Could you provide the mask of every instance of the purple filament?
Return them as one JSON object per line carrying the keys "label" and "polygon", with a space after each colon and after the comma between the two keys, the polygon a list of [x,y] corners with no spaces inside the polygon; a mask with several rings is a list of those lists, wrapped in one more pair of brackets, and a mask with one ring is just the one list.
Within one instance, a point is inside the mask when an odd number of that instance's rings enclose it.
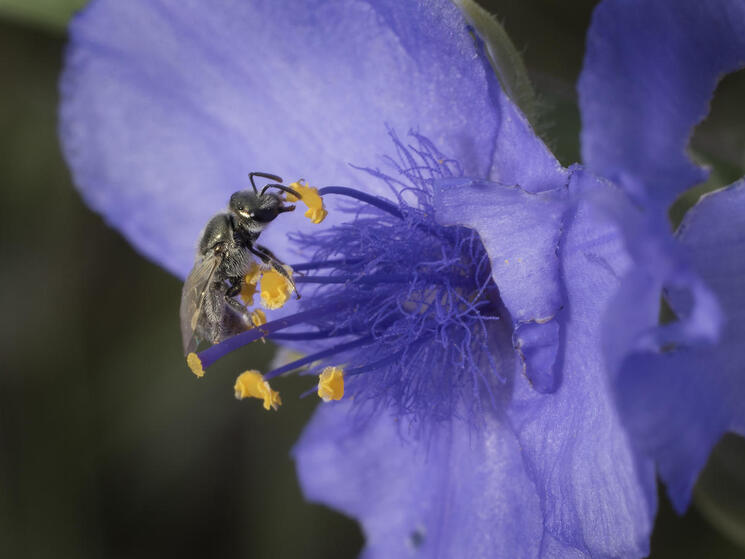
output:
{"label": "purple filament", "polygon": [[336,334],[331,330],[324,330],[322,331],[300,332],[276,332],[266,337],[271,340],[290,341],[302,341],[309,340],[326,339],[341,335],[343,334]]}
{"label": "purple filament", "polygon": [[462,285],[460,286],[470,285],[469,280],[463,280],[459,281],[458,278],[448,278],[432,274],[418,274],[415,276],[407,274],[376,274],[372,275],[346,275],[324,276],[301,276],[294,278],[295,283],[300,284],[344,284],[353,282],[360,285],[372,285],[388,283],[394,283],[409,284],[415,281],[427,280],[432,284],[442,284],[447,282],[455,286]]}
{"label": "purple filament", "polygon": [[269,322],[259,327],[240,333],[206,349],[198,354],[203,369],[207,369],[218,360],[228,354],[263,337],[266,337],[273,333],[316,317],[336,312],[347,306],[354,305],[355,300],[342,300],[337,302],[314,308]]}
{"label": "purple filament", "polygon": [[309,355],[280,367],[264,375],[265,380],[269,380],[284,373],[297,369],[305,365],[324,358],[339,354],[345,351],[359,347],[369,343],[373,339],[369,336],[365,337],[331,347]]}
{"label": "purple filament", "polygon": [[358,264],[360,263],[359,259],[355,260],[345,259],[335,259],[337,260],[316,261],[291,265],[292,270],[297,272],[302,271],[330,268],[337,266],[345,266],[351,264]]}
{"label": "purple filament", "polygon": [[342,284],[352,282],[363,284],[396,283],[408,283],[413,279],[410,275],[400,274],[379,274],[377,275],[362,275],[358,276],[348,275],[326,276],[306,276],[295,278],[295,283],[337,284]]}
{"label": "purple filament", "polygon": [[318,193],[321,197],[330,194],[334,194],[341,195],[353,198],[371,205],[392,215],[399,218],[403,218],[403,214],[397,206],[390,202],[381,198],[364,193],[355,189],[339,186],[330,186],[319,189]]}
{"label": "purple filament", "polygon": [[344,374],[348,377],[353,377],[360,374],[372,371],[393,363],[402,356],[403,352],[399,352],[395,354],[387,356],[375,362],[371,363],[351,369]]}

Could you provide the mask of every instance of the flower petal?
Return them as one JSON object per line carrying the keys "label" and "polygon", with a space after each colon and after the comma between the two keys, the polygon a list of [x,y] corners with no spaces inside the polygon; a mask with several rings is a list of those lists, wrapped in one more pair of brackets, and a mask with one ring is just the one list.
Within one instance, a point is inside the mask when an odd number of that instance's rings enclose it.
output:
{"label": "flower petal", "polygon": [[500,91],[492,95],[494,103],[498,108],[501,119],[499,133],[496,137],[496,144],[493,156],[493,164],[488,178],[501,183],[518,185],[528,192],[538,192],[554,189],[566,183],[568,174],[531,127],[526,118],[509,98]]}
{"label": "flower petal", "polygon": [[682,514],[689,504],[694,484],[714,445],[728,428],[728,396],[721,380],[722,363],[715,352],[699,348],[664,353],[633,353],[624,361],[617,384],[618,403],[626,425],[640,450],[654,458],[660,476],[666,484],[669,497],[678,512]]}
{"label": "flower petal", "polygon": [[[638,456],[616,411],[601,345],[603,313],[629,263],[621,235],[593,204],[585,199],[567,222],[560,250],[566,307],[557,318],[561,330],[560,362],[562,382],[553,394],[539,394],[522,378],[517,381],[508,415],[518,437],[528,471],[535,483],[541,500],[548,538],[544,547],[545,556],[567,557],[555,549],[560,543],[578,556],[635,558],[648,555],[649,538],[656,508],[656,488],[652,463]],[[581,194],[585,191],[612,188],[581,171],[575,171],[571,188]]]}
{"label": "flower petal", "polygon": [[[708,195],[689,211],[677,234],[691,265],[716,296],[724,316],[724,325],[716,344],[697,342],[681,335],[674,348],[639,350],[628,356],[617,378],[618,399],[627,424],[640,447],[654,457],[674,505],[681,512],[688,506],[693,486],[713,447],[726,430],[742,431],[745,420],[745,347],[742,342],[745,331],[745,301],[742,288],[745,278],[745,182],[741,181],[725,189]],[[675,311],[684,319],[693,311],[689,293],[672,290],[669,299]],[[702,315],[714,312],[704,300],[699,311]]]}
{"label": "flower petal", "polygon": [[[726,188],[706,195],[687,213],[676,234],[679,241],[685,247],[693,267],[716,296],[725,315],[726,325],[720,343],[730,344],[734,341],[731,336],[745,331],[745,299],[741,288],[745,279],[745,205],[745,180],[741,180]],[[671,295],[671,304],[680,314],[690,312],[677,297],[678,292]],[[737,355],[745,356],[743,345],[731,345],[730,350],[740,349]],[[736,360],[741,366],[745,360]]]}
{"label": "flower petal", "polygon": [[393,559],[417,554],[423,557],[537,557],[543,529],[538,501],[533,485],[526,475],[517,442],[510,430],[491,417],[482,430],[474,431],[465,423],[456,419],[439,424],[428,439],[417,439],[408,433],[409,426],[383,411],[361,426],[349,417],[349,405],[321,405],[295,449],[300,482],[307,499],[329,505],[361,520],[366,538],[365,557]]}
{"label": "flower petal", "polygon": [[685,151],[694,126],[707,115],[709,101],[720,77],[745,65],[745,4],[739,0],[663,0],[652,2],[641,0],[605,0],[596,8],[588,35],[584,66],[578,85],[583,125],[581,140],[583,160],[591,170],[620,184],[637,199],[645,201],[661,212],[684,190],[705,179],[707,173],[692,162]]}
{"label": "flower petal", "polygon": [[434,204],[437,222],[447,225],[461,225],[472,228],[478,232],[490,258],[493,278],[499,289],[501,298],[512,318],[515,330],[514,342],[522,357],[526,373],[539,391],[555,390],[557,377],[553,374],[559,330],[550,322],[559,312],[563,304],[559,276],[559,262],[557,254],[568,193],[564,183],[553,189],[535,193],[528,192],[519,187],[468,179],[448,179],[435,182]]}
{"label": "flower petal", "polygon": [[[500,107],[507,102],[477,41],[469,33],[460,11],[449,1],[350,0],[345,2],[264,0],[248,3],[220,0],[207,4],[198,1],[96,0],[73,21],[62,84],[61,129],[64,151],[76,181],[88,202],[147,255],[182,277],[189,270],[199,232],[210,216],[224,207],[231,192],[248,186],[246,174],[253,170],[272,172],[293,180],[304,176],[312,185],[344,183],[388,193],[350,168],[348,164],[370,165],[393,149],[386,125],[398,131],[414,129],[432,139],[444,153],[458,160],[469,175],[486,176],[492,167],[494,150],[516,134],[524,135],[516,149],[540,149],[550,163],[551,157],[518,113],[500,119]],[[261,237],[282,259],[290,256],[286,230],[317,228],[296,216],[283,216]],[[331,201],[328,225],[339,219],[335,201]]]}

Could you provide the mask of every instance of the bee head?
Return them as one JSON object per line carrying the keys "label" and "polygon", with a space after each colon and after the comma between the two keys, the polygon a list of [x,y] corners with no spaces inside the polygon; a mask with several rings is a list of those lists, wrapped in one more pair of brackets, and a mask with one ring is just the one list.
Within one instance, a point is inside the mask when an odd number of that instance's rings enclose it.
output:
{"label": "bee head", "polygon": [[293,190],[282,185],[267,185],[260,193],[249,190],[238,191],[231,196],[229,204],[229,211],[237,220],[240,225],[251,230],[260,230],[273,220],[281,213],[295,210],[295,205],[285,205],[282,197],[278,194],[267,192],[268,188],[273,187],[296,194]]}

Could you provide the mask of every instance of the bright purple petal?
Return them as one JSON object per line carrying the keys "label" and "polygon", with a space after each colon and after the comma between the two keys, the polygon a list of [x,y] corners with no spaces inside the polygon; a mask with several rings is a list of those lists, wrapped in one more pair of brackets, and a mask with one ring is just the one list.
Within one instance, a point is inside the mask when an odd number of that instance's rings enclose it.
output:
{"label": "bright purple petal", "polygon": [[552,319],[546,322],[525,322],[516,326],[513,337],[514,345],[521,359],[524,372],[534,388],[540,392],[548,393],[556,390],[561,381],[561,372],[558,360],[560,349],[560,328],[558,320]]}
{"label": "bright purple petal", "polygon": [[[460,11],[449,1],[350,0],[345,2],[311,1],[200,2],[196,1],[96,0],[72,22],[62,86],[61,128],[64,150],[75,180],[88,202],[145,254],[182,276],[190,267],[199,232],[210,216],[224,207],[231,192],[247,187],[247,172],[257,170],[277,173],[291,181],[304,176],[313,185],[345,184],[375,190],[377,186],[347,164],[373,165],[393,149],[386,125],[403,133],[413,128],[436,142],[443,152],[458,160],[468,174],[487,177],[494,164],[494,151],[519,136],[513,151],[498,155],[512,174],[519,172],[518,155],[545,162],[524,180],[539,189],[547,168],[557,164],[503,94],[477,42],[469,34]],[[265,243],[284,258],[291,261],[286,230],[314,230],[298,213],[283,216],[262,236]],[[333,202],[328,224],[340,219]],[[504,119],[499,114],[504,106],[511,107]]]}
{"label": "bright purple petal", "polygon": [[677,511],[682,514],[689,504],[694,484],[714,445],[727,429],[729,411],[726,402],[728,397],[720,375],[722,363],[714,352],[697,348],[658,354],[634,353],[624,362],[617,385],[619,408],[625,419],[625,423],[640,450],[654,458],[660,476],[666,484],[669,496]]}
{"label": "bright purple petal", "polygon": [[578,85],[583,124],[581,139],[584,161],[591,170],[620,184],[637,199],[645,201],[661,212],[683,191],[706,178],[706,172],[694,164],[685,151],[694,126],[708,114],[708,104],[719,78],[745,65],[745,4],[740,0],[661,0],[651,2],[644,0],[604,0],[595,11],[588,35],[584,68]]}
{"label": "bright purple petal", "polygon": [[349,415],[349,405],[321,405],[295,449],[300,482],[307,499],[329,505],[361,521],[366,539],[364,557],[391,559],[416,555],[423,557],[471,557],[478,558],[537,557],[543,529],[539,503],[533,484],[525,473],[518,443],[509,428],[490,416],[481,430],[477,431],[457,419],[439,424],[427,439],[417,439],[408,432],[408,421],[400,421],[383,412],[361,427]]}
{"label": "bright purple petal", "polygon": [[[649,538],[656,508],[656,492],[652,463],[638,456],[617,413],[610,386],[601,345],[604,312],[613,293],[618,289],[619,280],[630,264],[621,235],[592,203],[584,201],[567,223],[560,250],[562,280],[565,286],[565,308],[557,318],[561,333],[560,360],[562,382],[553,394],[540,394],[522,379],[517,383],[508,415],[516,431],[529,473],[536,484],[544,513],[546,530],[552,537],[546,540],[545,557],[567,557],[556,548],[560,543],[578,556],[617,557],[639,557],[648,555]],[[576,195],[611,187],[578,169],[573,175],[570,190]]]}
{"label": "bright purple petal", "polygon": [[[745,280],[745,180],[741,180],[731,186],[705,196],[687,214],[676,234],[678,239],[685,249],[693,267],[715,295],[725,316],[725,327],[720,340],[720,347],[727,347],[726,353],[736,349],[741,352],[735,355],[745,356],[745,346],[734,343],[735,338],[745,332],[745,300],[742,288]],[[680,315],[691,313],[687,299],[680,299],[680,293],[672,293],[670,297],[671,304]],[[734,359],[734,353],[727,360],[745,367],[745,359]],[[745,383],[740,383],[741,388],[745,388]]]}
{"label": "bright purple petal", "polygon": [[[654,458],[674,504],[680,512],[687,507],[693,486],[713,447],[726,430],[742,431],[745,420],[745,301],[742,288],[745,282],[745,183],[741,181],[731,187],[706,196],[688,213],[677,234],[683,249],[693,268],[716,296],[724,316],[724,326],[716,344],[694,343],[684,330],[673,347],[633,352],[624,363],[617,380],[620,406],[637,444]],[[684,323],[692,312],[710,314],[721,311],[708,308],[706,300],[693,304],[690,293],[673,289],[667,298]]]}
{"label": "bright purple petal", "polygon": [[556,388],[557,378],[553,371],[558,343],[558,330],[552,322],[563,306],[559,274],[559,261],[557,253],[567,202],[567,189],[563,182],[551,189],[536,193],[527,192],[520,187],[467,179],[450,179],[436,182],[435,189],[436,220],[441,224],[468,226],[478,232],[490,258],[493,278],[499,289],[501,299],[509,311],[515,327],[514,344],[520,351],[526,373],[539,391],[550,391]]}
{"label": "bright purple petal", "polygon": [[493,155],[493,163],[489,177],[496,182],[509,185],[517,185],[529,193],[555,189],[567,182],[568,173],[534,132],[525,117],[510,99],[500,90],[493,94],[494,105],[498,107],[501,118],[499,133],[496,138],[497,143]]}

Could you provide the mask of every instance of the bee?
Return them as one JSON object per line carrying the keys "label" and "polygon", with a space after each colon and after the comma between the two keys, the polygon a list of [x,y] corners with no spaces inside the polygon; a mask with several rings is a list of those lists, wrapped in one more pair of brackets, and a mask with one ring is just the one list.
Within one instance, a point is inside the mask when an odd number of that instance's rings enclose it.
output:
{"label": "bee", "polygon": [[[281,194],[269,193],[267,189],[275,189],[289,193],[300,199],[300,195],[292,188],[282,185],[283,179],[275,175],[259,172],[250,172],[249,177],[253,190],[241,190],[231,195],[227,212],[217,214],[207,223],[200,240],[194,265],[183,286],[180,308],[180,322],[185,356],[194,351],[201,342],[215,344],[246,329],[250,322],[250,317],[245,307],[234,297],[240,293],[242,281],[256,257],[266,266],[271,266],[289,281],[299,300],[300,296],[294,283],[281,261],[268,249],[256,243],[263,229],[281,213],[294,211],[295,205],[285,205]],[[254,176],[276,181],[265,185],[259,193],[254,181]]]}

